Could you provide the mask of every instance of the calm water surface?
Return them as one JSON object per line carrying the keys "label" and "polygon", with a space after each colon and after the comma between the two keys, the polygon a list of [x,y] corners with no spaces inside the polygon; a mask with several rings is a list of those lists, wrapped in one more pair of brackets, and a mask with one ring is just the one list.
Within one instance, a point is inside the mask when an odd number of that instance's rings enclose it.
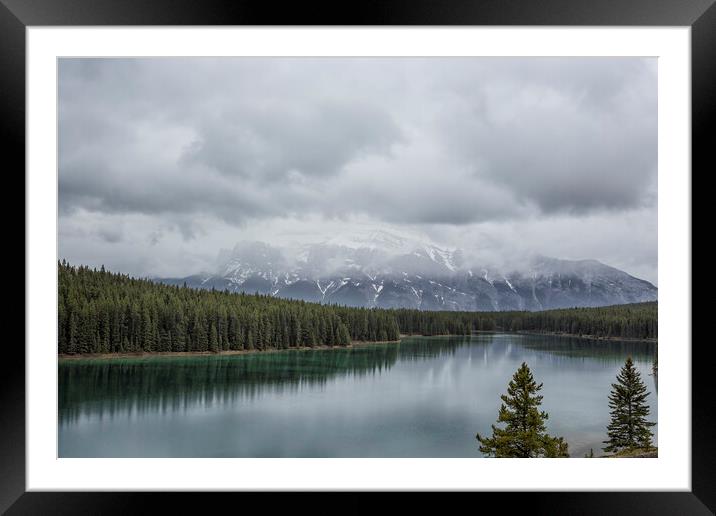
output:
{"label": "calm water surface", "polygon": [[581,457],[591,448],[599,455],[609,419],[607,402],[610,386],[627,356],[632,356],[648,387],[652,421],[657,421],[657,387],[650,367],[656,355],[656,344],[596,341],[562,337],[503,334],[483,334],[470,337],[409,337],[397,344],[383,344],[336,350],[296,351],[228,356],[170,357],[61,361],[59,368],[59,457],[479,457],[476,433],[488,434],[511,376],[525,360],[539,382],[543,382],[543,409],[549,413],[548,432],[566,437],[572,457]]}

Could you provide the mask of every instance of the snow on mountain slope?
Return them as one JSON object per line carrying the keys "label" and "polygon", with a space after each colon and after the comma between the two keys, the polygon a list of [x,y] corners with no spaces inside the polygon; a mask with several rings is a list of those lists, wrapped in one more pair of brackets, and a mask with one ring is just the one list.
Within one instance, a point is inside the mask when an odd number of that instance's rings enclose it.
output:
{"label": "snow on mountain slope", "polygon": [[465,265],[462,251],[455,249],[444,249],[414,235],[404,236],[381,230],[366,229],[295,248],[278,248],[262,242],[241,242],[230,251],[222,251],[219,256],[219,265],[215,273],[159,280],[173,284],[186,284],[191,287],[225,289],[238,292],[256,292],[281,297],[352,306],[436,310],[536,310],[580,306],[599,306],[657,300],[657,288],[652,284],[594,260],[571,261],[539,256],[533,258],[518,270],[502,271],[474,264]]}

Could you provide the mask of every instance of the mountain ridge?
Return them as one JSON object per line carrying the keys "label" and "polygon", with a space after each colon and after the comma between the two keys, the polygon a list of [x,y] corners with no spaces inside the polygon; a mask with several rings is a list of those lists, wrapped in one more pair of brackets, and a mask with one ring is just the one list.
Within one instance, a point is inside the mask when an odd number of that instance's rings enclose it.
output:
{"label": "mountain ridge", "polygon": [[349,306],[387,308],[415,308],[423,310],[493,311],[512,310],[542,310],[560,308],[605,306],[657,300],[657,286],[593,259],[566,260],[538,255],[532,256],[522,266],[503,271],[494,267],[469,265],[462,250],[442,248],[433,244],[377,230],[365,238],[353,238],[341,235],[315,243],[293,246],[280,247],[261,242],[239,242],[232,251],[222,250],[218,255],[216,271],[177,278],[152,278],[163,283],[238,292],[259,293],[278,297]]}

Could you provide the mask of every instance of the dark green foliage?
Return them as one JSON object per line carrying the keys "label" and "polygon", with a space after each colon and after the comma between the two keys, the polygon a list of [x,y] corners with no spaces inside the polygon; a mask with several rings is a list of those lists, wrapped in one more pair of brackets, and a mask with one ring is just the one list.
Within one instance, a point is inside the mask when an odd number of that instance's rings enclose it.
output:
{"label": "dark green foliage", "polygon": [[643,303],[592,308],[576,308],[531,312],[518,311],[504,312],[436,312],[402,309],[393,310],[402,333],[414,335],[469,334],[473,331],[516,331],[565,334],[601,338],[610,338],[657,339],[657,302]]}
{"label": "dark green foliage", "polygon": [[474,330],[494,330],[492,319],[493,315],[489,313],[468,312],[425,311],[406,309],[391,310],[395,315],[399,327],[403,334],[432,336],[437,335],[469,335]]}
{"label": "dark green foliage", "polygon": [[611,421],[607,427],[608,439],[604,448],[604,452],[618,452],[625,449],[650,449],[652,445],[653,432],[649,429],[657,423],[646,421],[650,411],[645,399],[649,394],[638,370],[634,366],[632,360],[629,356],[617,377],[617,383],[612,384],[612,390],[609,396],[609,406],[611,410]]}
{"label": "dark green foliage", "polygon": [[658,335],[658,306],[656,302],[641,303],[591,308],[576,308],[552,310],[537,312],[507,312],[497,319],[496,324],[506,330],[513,331],[528,331],[558,333],[605,338],[613,337],[641,339],[656,339]]}
{"label": "dark green foliage", "polygon": [[497,421],[506,425],[502,429],[492,424],[492,437],[483,437],[478,433],[476,437],[480,443],[480,451],[490,456],[503,457],[535,458],[540,457],[568,457],[568,445],[562,437],[551,437],[546,432],[545,422],[548,418],[548,414],[538,409],[542,402],[543,396],[538,394],[542,387],[541,383],[537,384],[527,364],[523,362],[508,385],[507,395],[500,396],[503,402],[500,408]]}
{"label": "dark green foliage", "polygon": [[155,283],[101,270],[70,266],[63,261],[59,266],[58,328],[59,352],[63,354],[139,352],[257,350],[321,346],[348,346],[352,339],[371,341],[400,339],[394,314],[389,311],[328,306],[265,296],[192,289]]}

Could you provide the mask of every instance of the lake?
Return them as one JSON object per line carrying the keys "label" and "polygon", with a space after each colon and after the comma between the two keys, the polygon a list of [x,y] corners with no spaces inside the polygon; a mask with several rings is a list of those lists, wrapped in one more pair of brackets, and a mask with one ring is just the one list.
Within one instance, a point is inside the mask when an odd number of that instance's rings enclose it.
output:
{"label": "lake", "polygon": [[609,420],[608,397],[611,384],[627,356],[631,355],[650,392],[651,421],[657,421],[657,386],[650,372],[656,353],[656,343],[597,341],[565,337],[504,334],[479,334],[468,337],[408,337],[399,343],[367,345],[331,350],[297,350],[239,355],[62,360],[59,366],[59,457],[481,457],[475,433],[489,434],[510,378],[524,360],[530,366],[537,382],[544,382],[542,410],[548,411],[547,432],[565,437],[572,457],[581,457],[592,448],[599,456]]}

